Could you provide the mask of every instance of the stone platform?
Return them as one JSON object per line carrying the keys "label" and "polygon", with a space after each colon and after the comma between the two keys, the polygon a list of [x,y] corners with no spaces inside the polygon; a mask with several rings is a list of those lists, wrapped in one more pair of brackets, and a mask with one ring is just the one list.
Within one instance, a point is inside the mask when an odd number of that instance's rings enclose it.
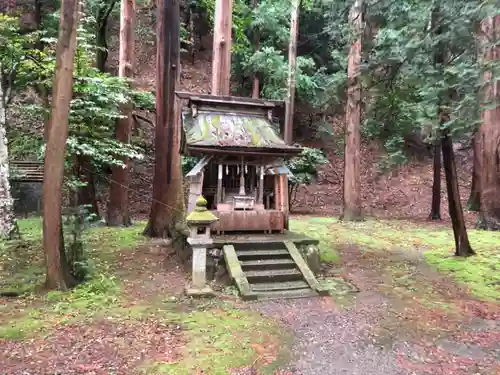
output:
{"label": "stone platform", "polygon": [[252,244],[254,245],[262,243],[271,244],[280,244],[287,241],[293,242],[297,247],[301,247],[311,245],[316,246],[319,244],[319,240],[314,239],[305,235],[298,233],[289,231],[283,234],[279,233],[274,234],[254,233],[235,233],[220,235],[212,235],[213,242],[213,246],[217,248],[221,248],[225,245],[238,244]]}

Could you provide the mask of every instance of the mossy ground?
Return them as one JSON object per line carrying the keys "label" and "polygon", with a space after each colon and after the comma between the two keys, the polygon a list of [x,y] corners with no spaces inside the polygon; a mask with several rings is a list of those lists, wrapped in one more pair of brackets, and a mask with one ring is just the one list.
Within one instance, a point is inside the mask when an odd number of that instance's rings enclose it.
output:
{"label": "mossy ground", "polygon": [[[44,273],[43,252],[41,246],[41,222],[37,219],[20,220],[23,241],[1,246],[0,290],[25,292],[21,298],[0,298],[0,346],[26,347],[37,344],[37,352],[74,334],[75,343],[79,342],[82,327],[103,337],[100,342],[114,341],[118,346],[115,330],[122,331],[135,327],[131,331],[139,331],[141,326],[146,333],[132,345],[124,346],[122,354],[106,353],[106,347],[91,355],[134,357],[134,351],[144,351],[144,359],[127,365],[126,371],[148,374],[191,374],[203,370],[205,374],[225,374],[230,369],[254,363],[260,370],[272,369],[285,345],[289,334],[279,324],[247,309],[237,298],[221,300],[194,301],[180,296],[179,291],[186,284],[185,275],[177,264],[164,266],[166,249],[157,249],[141,235],[144,223],[121,229],[101,227],[91,228],[85,235],[86,248],[93,263],[93,276],[91,280],[66,293],[54,291],[41,294],[36,288],[43,283]],[[171,355],[158,355],[154,337],[158,324],[174,332],[171,341],[162,344]],[[49,357],[44,364],[47,371],[54,371]],[[8,363],[8,359],[0,356],[0,362]],[[158,340],[163,340],[168,334],[160,334]]]}
{"label": "mossy ground", "polygon": [[[56,370],[57,355],[51,348],[55,345],[62,347],[60,353],[70,359],[72,350],[87,354],[90,362],[106,356],[109,368],[117,366],[128,373],[155,374],[227,374],[232,369],[251,365],[270,375],[289,353],[291,334],[276,321],[251,311],[236,298],[196,301],[179,297],[186,282],[184,274],[161,246],[148,241],[141,234],[144,222],[122,229],[95,227],[85,233],[86,248],[92,261],[93,276],[91,280],[66,293],[59,292],[39,293],[36,287],[43,282],[44,274],[40,219],[20,220],[23,241],[0,246],[0,290],[26,292],[22,298],[0,299],[0,347],[5,346],[4,353],[23,353],[34,347],[47,371]],[[437,335],[452,318],[460,319],[461,314],[455,302],[462,297],[457,294],[448,299],[443,291],[452,288],[451,284],[437,285],[422,266],[422,262],[437,275],[436,270],[467,286],[470,292],[479,299],[499,301],[499,252],[500,234],[473,230],[469,231],[471,244],[479,255],[465,259],[453,257],[454,241],[449,227],[439,224],[419,224],[403,221],[368,220],[356,223],[342,223],[333,218],[300,217],[291,221],[291,229],[319,239],[321,256],[326,268],[339,271],[356,264],[359,270],[373,272],[377,289],[391,296],[393,310],[404,311],[404,320],[389,319],[373,330],[381,339],[415,333]],[[81,347],[81,334],[102,344],[93,350]],[[19,357],[0,358],[8,366],[19,362]],[[133,360],[138,352],[142,353],[140,359]],[[89,364],[82,363],[83,368],[91,368]],[[133,337],[132,342],[125,342],[127,337]],[[61,368],[71,374],[71,369]]]}
{"label": "mossy ground", "polygon": [[[319,239],[321,243],[320,249],[322,261],[339,262],[339,251],[343,248],[353,246],[364,252],[380,253],[385,255],[396,252],[410,255],[416,251],[422,254],[430,265],[435,266],[439,271],[452,276],[457,281],[465,285],[473,295],[481,299],[492,301],[500,301],[500,233],[472,229],[468,230],[470,242],[477,255],[469,258],[462,258],[454,256],[454,241],[451,227],[440,223],[413,223],[409,221],[395,220],[382,220],[368,219],[362,222],[340,222],[336,219],[330,218],[303,217],[292,221],[291,229]],[[407,277],[407,270],[393,270],[401,278]],[[403,267],[405,263],[400,263],[399,268]]]}

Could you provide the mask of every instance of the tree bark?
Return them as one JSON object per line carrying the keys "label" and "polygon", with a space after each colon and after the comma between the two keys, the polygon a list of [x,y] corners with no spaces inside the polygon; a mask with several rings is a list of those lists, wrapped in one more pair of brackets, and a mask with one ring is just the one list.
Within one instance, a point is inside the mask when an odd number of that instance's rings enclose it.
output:
{"label": "tree bark", "polygon": [[9,240],[19,236],[19,232],[14,212],[14,201],[11,194],[10,182],[9,157],[6,129],[7,124],[6,119],[6,112],[8,99],[11,95],[7,92],[13,88],[5,87],[4,83],[9,81],[8,77],[4,77],[5,73],[0,63],[0,240]]}
{"label": "tree bark", "polygon": [[346,135],[344,161],[344,205],[343,209],[342,220],[349,221],[358,221],[363,219],[361,200],[360,159],[360,148],[361,104],[360,68],[361,62],[361,41],[363,22],[363,4],[362,0],[356,0],[350,12],[350,22],[352,26],[357,32],[358,38],[351,46],[348,58],[348,70],[347,74],[348,78],[346,114]]}
{"label": "tree bark", "polygon": [[94,220],[100,218],[99,208],[97,203],[96,194],[94,175],[94,166],[93,166],[90,158],[86,156],[79,155],[77,159],[78,167],[78,174],[79,180],[86,184],[78,189],[78,200],[77,202],[78,206],[87,206],[88,213],[95,215]]}
{"label": "tree bark", "polygon": [[[112,167],[112,175],[110,189],[110,200],[108,206],[108,215],[107,222],[109,226],[127,226],[131,224],[131,221],[128,208],[130,177],[130,167],[128,158],[121,157],[124,167],[116,166]],[[122,0],[121,4],[120,37],[119,66],[119,76],[128,79],[132,82],[134,71],[134,35],[136,4],[135,0]],[[128,144],[130,143],[133,124],[133,103],[129,102],[122,106],[122,114],[124,117],[118,120],[116,126],[116,140]]]}
{"label": "tree bark", "polygon": [[213,95],[229,96],[230,90],[231,58],[232,34],[232,0],[216,0],[216,4],[214,26],[213,51],[212,68],[212,86],[211,91]]}
{"label": "tree bark", "polygon": [[433,178],[432,197],[431,212],[429,216],[429,220],[441,220],[441,210],[440,212],[441,204],[441,147],[440,140],[436,140],[435,143],[433,153],[434,151],[433,159],[434,157],[433,168]]}
{"label": "tree bark", "polygon": [[473,168],[472,175],[471,190],[467,205],[468,210],[474,212],[480,212],[480,198],[481,190],[480,192],[481,164],[480,166],[481,158],[480,142],[479,131],[475,136],[473,140]]}
{"label": "tree bark", "polygon": [[[447,132],[443,136],[442,141],[443,163],[446,179],[449,207],[449,213],[451,218],[455,241],[455,255],[466,257],[475,254],[469,242],[459,191],[459,187],[452,141]],[[444,117],[441,113],[441,117],[444,118]]]}
{"label": "tree bark", "polygon": [[288,56],[288,73],[287,94],[287,98],[285,102],[285,112],[284,135],[284,140],[286,144],[291,144],[293,140],[293,129],[294,107],[295,101],[296,79],[296,68],[297,46],[298,30],[299,28],[298,24],[300,0],[293,0],[292,2],[289,45]]}
{"label": "tree bark", "polygon": [[56,69],[53,90],[51,121],[45,153],[43,199],[44,210],[43,225],[43,242],[47,268],[46,287],[50,289],[66,290],[74,285],[74,281],[70,274],[66,259],[61,224],[62,202],[62,191],[66,142],[68,135],[68,123],[70,102],[72,97],[73,68],[76,45],[76,38],[79,13],[78,2],[71,0],[61,0],[61,13],[58,42],[56,52]]}
{"label": "tree bark", "polygon": [[[495,103],[497,107],[484,110],[483,119],[480,129],[481,172],[480,173],[480,216],[478,224],[478,228],[489,230],[500,230],[500,158],[498,149],[500,145],[500,108],[499,104],[500,94],[500,87],[498,81],[490,82],[493,74],[487,73],[487,84],[486,97],[487,101]],[[486,27],[485,34],[489,36],[489,44],[497,43],[500,29],[500,16],[494,16],[487,19],[484,26]],[[486,54],[486,60],[500,60],[500,48],[488,46]]]}
{"label": "tree bark", "polygon": [[109,17],[114,7],[118,0],[105,0],[99,5],[96,17],[97,22],[96,39],[96,44],[98,48],[96,52],[96,66],[99,71],[104,72],[106,71],[106,64],[108,56],[107,34],[107,30]]}
{"label": "tree bark", "polygon": [[[256,73],[253,75],[252,88],[252,98],[259,98],[260,96],[260,81],[258,76]],[[255,47],[256,51],[259,51],[260,47],[260,35],[258,30],[255,31],[254,39]],[[258,0],[253,0],[253,7],[254,9],[258,7]]]}
{"label": "tree bark", "polygon": [[143,234],[153,237],[170,237],[173,241],[173,245],[178,249],[182,249],[185,243],[186,231],[184,220],[185,210],[180,148],[181,133],[180,124],[180,113],[175,98],[175,88],[179,81],[180,75],[180,31],[179,0],[160,0],[158,4],[157,57],[156,119],[155,142],[155,171],[153,183],[153,199],[149,222]]}

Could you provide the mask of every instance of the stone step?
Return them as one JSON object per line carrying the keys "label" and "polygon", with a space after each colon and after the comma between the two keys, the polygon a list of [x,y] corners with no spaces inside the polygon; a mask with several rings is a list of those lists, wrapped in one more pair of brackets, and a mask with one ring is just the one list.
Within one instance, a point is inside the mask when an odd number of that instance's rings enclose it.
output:
{"label": "stone step", "polygon": [[236,251],[238,258],[249,258],[254,257],[263,258],[278,257],[289,256],[289,254],[288,250],[284,249],[279,249],[275,250],[240,250]]}
{"label": "stone step", "polygon": [[250,284],[250,289],[254,292],[261,293],[259,292],[273,291],[277,291],[292,290],[299,289],[310,288],[308,283],[304,281],[292,281],[288,282],[282,282],[266,283],[262,283]]}
{"label": "stone step", "polygon": [[244,272],[245,275],[250,283],[255,283],[269,281],[274,281],[278,282],[283,281],[297,281],[302,279],[302,275],[300,271],[296,269],[286,269],[284,270],[255,270]]}
{"label": "stone step", "polygon": [[309,288],[305,288],[301,289],[289,290],[274,291],[270,291],[260,292],[256,295],[258,300],[263,300],[293,298],[308,298],[318,296],[318,293],[313,290]]}
{"label": "stone step", "polygon": [[291,259],[267,259],[245,260],[239,262],[244,270],[259,269],[272,269],[295,268],[295,262]]}

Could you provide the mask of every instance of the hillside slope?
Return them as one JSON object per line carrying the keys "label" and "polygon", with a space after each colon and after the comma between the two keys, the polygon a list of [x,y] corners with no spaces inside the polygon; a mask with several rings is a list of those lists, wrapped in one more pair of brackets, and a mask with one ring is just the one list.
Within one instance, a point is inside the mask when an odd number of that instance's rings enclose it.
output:
{"label": "hillside slope", "polygon": [[[361,162],[362,174],[362,194],[363,204],[367,215],[381,217],[408,217],[424,219],[429,215],[432,194],[432,160],[421,162],[413,161],[390,172],[382,174],[378,172],[377,164],[383,154],[376,144],[364,142]],[[301,140],[304,145],[319,147],[328,150],[329,164],[321,167],[319,178],[314,184],[300,188],[294,208],[294,212],[330,215],[340,215],[342,206],[343,157],[333,144],[332,139],[318,141]],[[136,51],[137,62],[135,76],[135,80],[138,87],[146,90],[153,89],[155,84],[156,49],[154,37],[154,31],[148,9],[139,10],[138,39]],[[131,195],[132,206],[135,216],[147,216],[150,207],[153,165],[153,152],[144,161],[134,166],[134,177]],[[201,93],[210,93],[211,77],[211,65],[210,54],[205,53],[193,63],[184,60],[181,69],[181,77],[179,90]],[[457,167],[460,178],[459,183],[464,206],[469,194],[472,165],[472,158],[467,151],[457,154]],[[111,30],[110,53],[110,66],[116,66],[117,62],[118,32],[117,25],[113,25]],[[442,187],[442,217],[448,219],[448,211],[445,182],[443,174]],[[342,113],[338,115],[340,122],[335,122],[334,133],[341,137],[343,124]],[[153,141],[151,129],[145,133],[149,141]],[[475,219],[475,214],[467,213],[468,221]]]}

